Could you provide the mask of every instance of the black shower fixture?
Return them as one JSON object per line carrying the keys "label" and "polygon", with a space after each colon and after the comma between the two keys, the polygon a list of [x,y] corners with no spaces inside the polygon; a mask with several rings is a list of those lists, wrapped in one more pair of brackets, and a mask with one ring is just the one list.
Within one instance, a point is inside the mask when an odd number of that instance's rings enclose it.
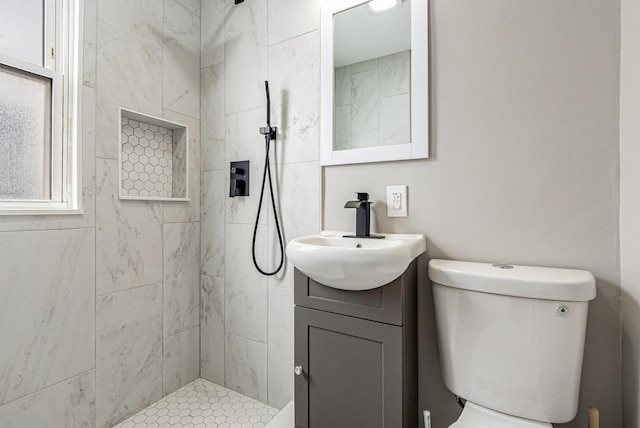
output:
{"label": "black shower fixture", "polygon": [[245,0],[235,0],[235,3],[236,5],[241,3]]}
{"label": "black shower fixture", "polygon": [[231,162],[230,167],[230,186],[229,197],[244,196],[249,196],[249,182],[250,162],[248,161],[241,161]]}
{"label": "black shower fixture", "polygon": [[[265,127],[260,127],[259,131],[265,138],[265,159],[261,189],[252,240],[252,253],[254,265],[259,272],[264,275],[269,276],[277,274],[283,267],[285,254],[283,238],[278,217],[275,195],[273,188],[270,164],[270,149],[271,141],[275,141],[277,136],[277,127],[271,126],[270,117],[270,97],[268,81],[265,81],[266,104],[266,115],[267,123]],[[280,254],[280,261],[277,268],[270,272],[263,270],[259,265],[256,256],[256,240],[261,210],[267,179],[268,179],[270,198],[273,211],[273,218],[278,237]]]}

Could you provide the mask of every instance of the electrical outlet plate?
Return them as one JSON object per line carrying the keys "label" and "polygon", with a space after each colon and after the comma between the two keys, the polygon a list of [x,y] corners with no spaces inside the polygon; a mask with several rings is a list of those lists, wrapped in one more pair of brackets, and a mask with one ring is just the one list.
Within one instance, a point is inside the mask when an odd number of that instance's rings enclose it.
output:
{"label": "electrical outlet plate", "polygon": [[387,217],[407,217],[407,205],[408,201],[407,196],[407,185],[396,185],[394,186],[387,186]]}

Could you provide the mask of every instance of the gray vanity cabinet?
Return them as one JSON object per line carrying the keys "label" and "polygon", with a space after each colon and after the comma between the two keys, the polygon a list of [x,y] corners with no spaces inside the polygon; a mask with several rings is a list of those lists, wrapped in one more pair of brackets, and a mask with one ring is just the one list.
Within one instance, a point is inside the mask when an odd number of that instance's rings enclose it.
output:
{"label": "gray vanity cabinet", "polygon": [[363,291],[348,291],[335,289],[315,282],[296,269],[294,282],[295,320],[295,363],[296,367],[295,386],[295,426],[301,428],[415,428],[418,420],[417,398],[416,287],[416,262],[414,261],[403,275],[384,287]]}

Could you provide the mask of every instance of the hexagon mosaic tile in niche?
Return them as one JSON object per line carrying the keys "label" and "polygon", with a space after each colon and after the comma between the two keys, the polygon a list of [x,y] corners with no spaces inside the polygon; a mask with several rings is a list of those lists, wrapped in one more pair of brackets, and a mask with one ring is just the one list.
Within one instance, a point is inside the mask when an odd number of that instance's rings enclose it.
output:
{"label": "hexagon mosaic tile in niche", "polygon": [[173,130],[157,125],[150,124],[122,116],[121,143],[121,184],[125,196],[158,197],[172,198]]}
{"label": "hexagon mosaic tile in niche", "polygon": [[277,414],[278,410],[236,392],[202,379],[196,380],[155,403],[113,428],[206,428],[263,428]]}

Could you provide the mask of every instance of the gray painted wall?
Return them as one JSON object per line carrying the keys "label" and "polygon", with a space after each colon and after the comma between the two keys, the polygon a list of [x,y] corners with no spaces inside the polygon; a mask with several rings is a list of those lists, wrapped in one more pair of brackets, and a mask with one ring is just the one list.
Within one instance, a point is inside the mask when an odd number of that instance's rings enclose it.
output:
{"label": "gray painted wall", "polygon": [[[431,159],[425,160],[324,168],[324,229],[353,229],[353,213],[341,207],[358,191],[368,191],[373,199],[377,231],[425,233],[430,257],[589,269],[597,277],[598,297],[591,303],[578,419],[566,427],[586,426],[587,405],[595,405],[601,410],[601,426],[622,427],[619,300],[620,290],[618,224],[618,163],[619,3],[602,0],[513,2],[508,0],[473,2],[432,0],[431,5]],[[433,411],[434,428],[446,427],[459,412],[440,381],[429,291],[424,261],[422,267],[420,378],[420,405]],[[385,204],[386,185],[409,184],[409,218],[387,219]]]}
{"label": "gray painted wall", "polygon": [[640,41],[640,3],[636,0],[622,0],[621,50],[620,163],[620,203],[621,274],[622,284],[621,302],[622,310],[622,347],[623,391],[623,415],[625,427],[637,427],[640,423],[639,403],[640,395],[640,369],[640,264],[638,260],[640,252],[640,170],[637,166],[640,162],[640,145],[638,141],[640,134],[640,122],[637,118],[640,114],[640,56],[637,45]]}

